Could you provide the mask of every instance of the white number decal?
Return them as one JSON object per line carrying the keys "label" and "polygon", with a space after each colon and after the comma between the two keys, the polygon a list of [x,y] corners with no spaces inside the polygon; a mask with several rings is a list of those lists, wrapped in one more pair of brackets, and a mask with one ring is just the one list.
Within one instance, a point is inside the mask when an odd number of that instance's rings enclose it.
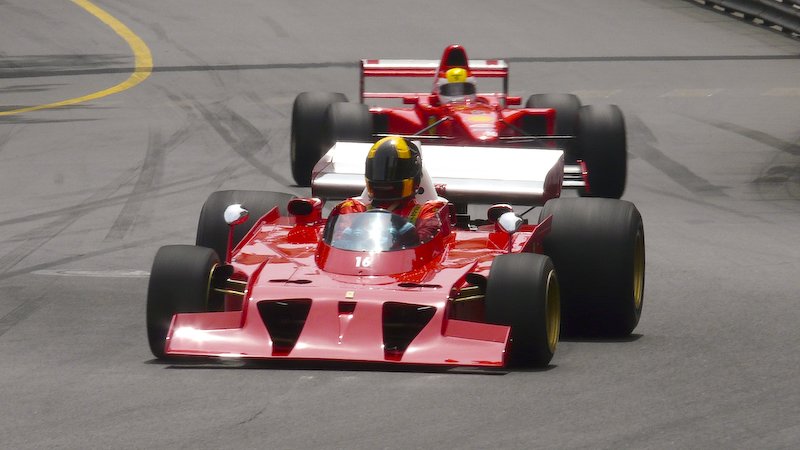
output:
{"label": "white number decal", "polygon": [[362,258],[361,256],[357,256],[356,259],[356,267],[370,267],[370,266],[372,262],[372,257],[368,256]]}

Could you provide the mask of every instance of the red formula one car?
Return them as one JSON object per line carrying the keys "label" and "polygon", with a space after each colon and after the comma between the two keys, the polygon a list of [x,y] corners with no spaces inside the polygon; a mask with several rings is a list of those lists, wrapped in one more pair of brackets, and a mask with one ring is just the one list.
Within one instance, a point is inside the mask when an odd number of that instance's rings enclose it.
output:
{"label": "red formula one car", "polygon": [[[564,187],[579,189],[580,195],[619,198],[624,191],[627,171],[627,152],[624,117],[616,105],[582,105],[577,96],[570,94],[531,94],[523,108],[511,108],[521,104],[521,98],[508,95],[508,64],[502,60],[469,60],[463,46],[452,45],[446,48],[440,60],[361,60],[359,103],[349,103],[344,93],[304,92],[298,95],[293,106],[291,144],[291,167],[296,182],[302,186],[309,186],[317,160],[337,141],[374,142],[383,135],[399,135],[440,145],[472,145],[522,147],[555,147],[565,150]],[[429,77],[434,84],[430,93],[408,92],[366,92],[366,80]],[[492,79],[500,80],[500,92],[477,92],[477,78],[488,83]],[[406,106],[390,107],[365,105],[365,100],[398,99]]]}
{"label": "red formula one car", "polygon": [[[147,303],[147,330],[151,350],[158,359],[186,356],[250,359],[323,360],[442,366],[504,367],[511,363],[537,367],[547,366],[555,353],[561,329],[566,333],[621,336],[632,332],[641,314],[644,279],[644,235],[641,217],[632,203],[610,198],[557,198],[562,187],[563,153],[559,150],[516,151],[519,165],[485,164],[480,168],[481,178],[470,167],[494,154],[516,150],[502,147],[422,146],[424,169],[418,201],[441,200],[444,193],[461,202],[492,198],[540,205],[526,222],[506,204],[492,205],[485,218],[475,219],[456,214],[455,206],[439,210],[440,228],[431,239],[423,243],[408,220],[381,209],[324,217],[321,198],[294,198],[287,194],[250,191],[220,191],[209,196],[200,215],[196,245],[171,245],[160,248],[152,266]],[[371,144],[338,142],[326,155],[328,162],[314,183],[314,195],[325,198],[341,196],[340,190],[360,176],[363,189],[363,160]],[[455,154],[463,158],[463,166],[447,165]]]}

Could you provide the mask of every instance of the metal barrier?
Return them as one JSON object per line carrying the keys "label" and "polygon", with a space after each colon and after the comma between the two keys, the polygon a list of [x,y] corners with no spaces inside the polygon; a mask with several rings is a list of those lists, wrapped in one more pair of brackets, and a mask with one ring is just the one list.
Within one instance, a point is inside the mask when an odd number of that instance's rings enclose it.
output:
{"label": "metal barrier", "polygon": [[776,29],[795,38],[800,38],[800,0],[690,0],[696,3],[721,11],[730,13],[750,22]]}

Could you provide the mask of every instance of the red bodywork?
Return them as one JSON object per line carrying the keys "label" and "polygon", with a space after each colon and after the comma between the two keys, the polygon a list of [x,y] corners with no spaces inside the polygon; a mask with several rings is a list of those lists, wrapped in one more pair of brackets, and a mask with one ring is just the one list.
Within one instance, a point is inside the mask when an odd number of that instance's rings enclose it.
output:
{"label": "red bodywork", "polygon": [[167,339],[166,354],[251,358],[360,361],[412,364],[497,367],[505,365],[510,327],[484,323],[482,294],[475,280],[486,280],[494,257],[507,252],[540,251],[541,240],[550,228],[550,217],[537,226],[526,225],[512,237],[489,224],[472,231],[452,228],[450,211],[444,207],[440,213],[443,226],[434,239],[415,248],[381,253],[346,251],[328,246],[322,237],[326,220],[320,218],[318,205],[310,215],[282,217],[276,208],[262,218],[232,252],[233,280],[239,280],[246,289],[226,295],[225,311],[175,314]]}
{"label": "red bodywork", "polygon": [[[501,60],[480,60],[480,64],[470,65],[464,48],[459,45],[451,45],[446,48],[437,67],[431,66],[424,61],[408,61],[404,64],[391,60],[361,60],[360,96],[362,104],[367,99],[400,99],[412,107],[370,107],[378,134],[396,134],[421,138],[437,139],[443,143],[457,145],[496,144],[501,141],[518,143],[535,142],[529,135],[544,136],[553,135],[555,130],[555,110],[550,108],[508,108],[509,105],[520,105],[521,98],[508,96],[508,66]],[[437,80],[443,77],[446,71],[454,67],[461,67],[468,70],[471,78],[502,78],[502,92],[478,93],[473,99],[451,104],[440,102]],[[431,77],[434,81],[431,93],[365,92],[366,77]]]}

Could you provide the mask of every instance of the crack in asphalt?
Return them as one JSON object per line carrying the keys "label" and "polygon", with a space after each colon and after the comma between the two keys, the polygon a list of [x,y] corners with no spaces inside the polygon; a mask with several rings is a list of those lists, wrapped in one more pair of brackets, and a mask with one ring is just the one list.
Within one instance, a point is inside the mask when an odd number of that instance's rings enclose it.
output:
{"label": "crack in asphalt", "polygon": [[[510,63],[563,63],[586,62],[590,63],[599,62],[662,62],[749,61],[800,60],[800,55],[774,54],[776,55],[702,55],[624,56],[586,56],[564,57],[512,57],[500,58]],[[152,73],[183,72],[201,72],[290,69],[295,70],[331,68],[358,68],[360,63],[356,61],[344,62],[329,61],[330,62],[248,64],[195,65],[165,66],[153,67]],[[131,73],[137,71],[132,67],[119,67],[68,69],[26,69],[20,66],[9,68],[0,66],[0,78],[25,78],[103,74]]]}

